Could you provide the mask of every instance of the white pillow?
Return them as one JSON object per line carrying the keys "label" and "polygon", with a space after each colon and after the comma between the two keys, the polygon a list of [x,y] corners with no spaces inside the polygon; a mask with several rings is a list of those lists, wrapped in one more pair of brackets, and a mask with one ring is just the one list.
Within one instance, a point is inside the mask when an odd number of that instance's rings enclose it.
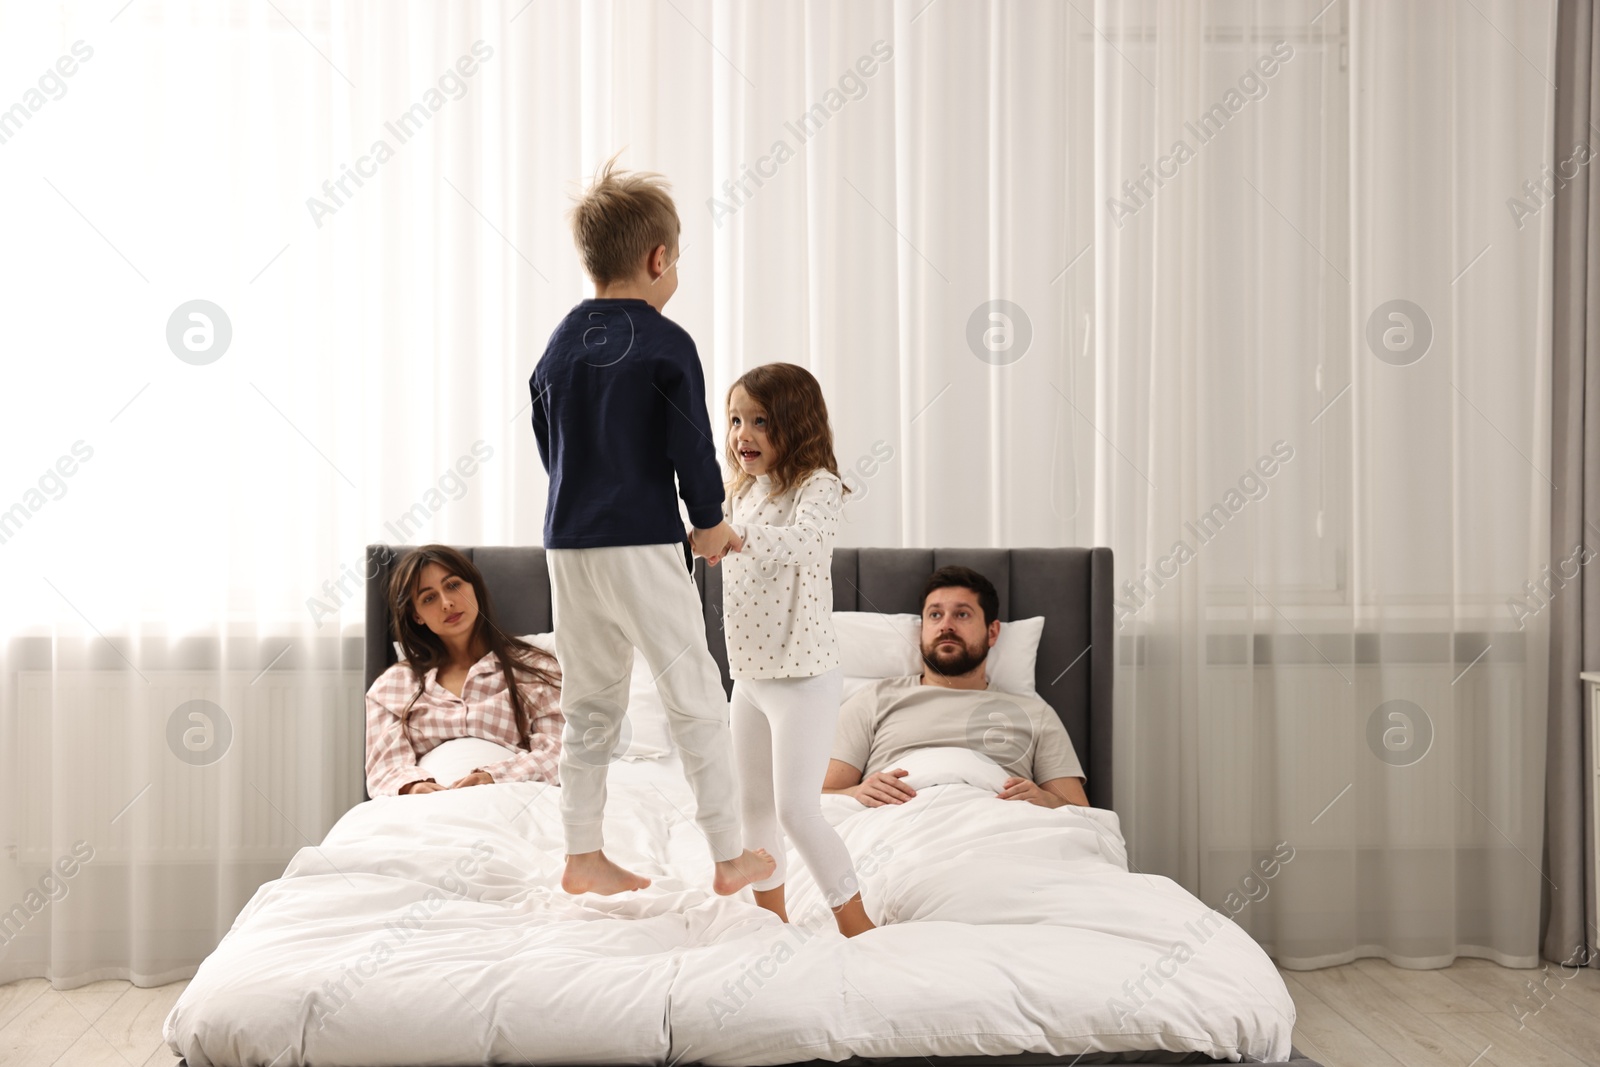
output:
{"label": "white pillow", "polygon": [[832,616],[839,648],[841,673],[844,679],[843,695],[846,699],[872,681],[921,673],[922,663],[920,648],[920,616],[912,614],[884,614],[873,612],[833,612]]}
{"label": "white pillow", "polygon": [[1026,619],[1002,622],[999,635],[987,658],[987,673],[996,689],[1020,695],[1036,695],[1036,666],[1038,647],[1045,621],[1043,616]]}
{"label": "white pillow", "polygon": [[[838,640],[845,700],[875,680],[923,673],[923,663],[920,650],[921,619],[919,615],[864,612],[834,612],[832,616]],[[1021,695],[1036,695],[1035,675],[1038,646],[1045,620],[1043,616],[1001,623],[1000,634],[986,660],[987,673],[996,689]]]}
{"label": "white pillow", "polygon": [[448,787],[477,768],[500,762],[518,754],[517,750],[476,736],[445,741],[431,750],[419,760],[419,767],[440,784]]}

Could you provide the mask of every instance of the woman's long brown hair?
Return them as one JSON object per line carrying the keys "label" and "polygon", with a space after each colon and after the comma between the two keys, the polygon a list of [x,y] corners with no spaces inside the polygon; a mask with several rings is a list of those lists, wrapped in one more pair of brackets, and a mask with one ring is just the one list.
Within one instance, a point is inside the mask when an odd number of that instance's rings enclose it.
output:
{"label": "woman's long brown hair", "polygon": [[[774,495],[785,492],[815,470],[826,470],[839,477],[826,405],[820,385],[807,369],[791,363],[768,363],[745,372],[730,386],[725,404],[725,422],[735,389],[742,388],[753,402],[767,413],[767,436],[778,454],[770,469]],[[733,475],[726,484],[729,501],[755,479],[741,466],[730,429],[725,439],[725,459]]]}
{"label": "woman's long brown hair", "polygon": [[475,591],[478,613],[472,639],[494,654],[504,673],[520,744],[528,740],[529,720],[526,705],[517,682],[516,673],[538,684],[560,687],[559,669],[552,670],[545,666],[556,662],[548,653],[516,637],[505,634],[495,622],[490,594],[480,571],[464,554],[446,545],[432,544],[416,548],[401,558],[390,578],[388,597],[393,633],[417,681],[418,689],[400,716],[404,735],[409,743],[409,715],[422,690],[427,671],[447,665],[450,656],[441,638],[413,617],[412,602],[423,568],[435,562],[451,574],[469,582]]}

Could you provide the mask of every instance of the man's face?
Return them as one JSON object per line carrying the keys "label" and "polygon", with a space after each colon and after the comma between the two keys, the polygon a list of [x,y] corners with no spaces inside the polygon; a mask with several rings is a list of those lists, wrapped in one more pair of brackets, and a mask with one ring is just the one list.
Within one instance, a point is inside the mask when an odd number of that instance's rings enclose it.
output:
{"label": "man's face", "polygon": [[967,675],[982,665],[998,634],[999,620],[986,625],[975,592],[962,587],[946,587],[932,591],[925,600],[921,628],[921,652],[925,663],[931,670],[946,676]]}

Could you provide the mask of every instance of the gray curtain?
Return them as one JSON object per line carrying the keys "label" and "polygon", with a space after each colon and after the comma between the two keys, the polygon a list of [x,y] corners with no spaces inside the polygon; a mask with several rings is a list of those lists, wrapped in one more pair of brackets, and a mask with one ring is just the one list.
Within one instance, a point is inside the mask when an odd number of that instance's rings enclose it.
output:
{"label": "gray curtain", "polygon": [[[1600,182],[1593,181],[1594,162],[1558,170],[1554,211],[1552,481],[1551,560],[1566,560],[1579,544],[1600,552],[1600,229]],[[1559,586],[1552,599],[1545,849],[1547,914],[1542,953],[1548,960],[1599,965],[1600,933],[1597,924],[1592,812],[1593,773],[1588,766],[1588,711],[1579,672],[1600,670],[1600,573],[1583,568],[1576,579]],[[1600,45],[1593,0],[1561,0],[1558,13],[1554,160],[1568,160],[1577,144],[1600,146],[1595,127],[1600,117],[1600,84],[1595,81]]]}

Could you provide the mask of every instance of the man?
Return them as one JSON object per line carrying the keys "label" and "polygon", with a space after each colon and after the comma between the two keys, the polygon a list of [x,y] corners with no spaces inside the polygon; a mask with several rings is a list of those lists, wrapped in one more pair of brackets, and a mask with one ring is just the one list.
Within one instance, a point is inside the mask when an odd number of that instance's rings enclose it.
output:
{"label": "man", "polygon": [[893,764],[908,751],[943,746],[969,747],[987,756],[1010,773],[997,797],[1054,808],[1065,804],[1090,805],[1083,788],[1084,775],[1070,738],[1053,709],[1037,697],[1005,693],[991,688],[984,663],[1000,632],[998,593],[987,577],[967,567],[950,566],[938,569],[926,582],[921,617],[920,648],[924,663],[923,674],[882,680],[862,690],[843,703],[823,792],[849,795],[868,807],[904,803],[917,794],[903,779],[909,772]]}

